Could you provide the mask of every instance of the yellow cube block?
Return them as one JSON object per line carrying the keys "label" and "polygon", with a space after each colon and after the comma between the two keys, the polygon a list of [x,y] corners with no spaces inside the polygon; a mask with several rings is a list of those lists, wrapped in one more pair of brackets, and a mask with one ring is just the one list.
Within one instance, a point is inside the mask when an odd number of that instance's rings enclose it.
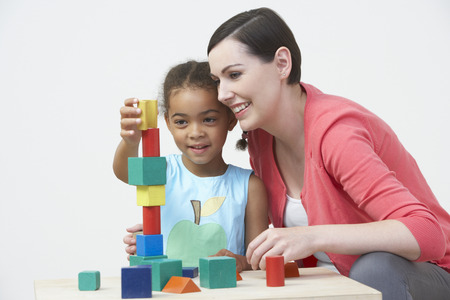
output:
{"label": "yellow cube block", "polygon": [[146,130],[150,128],[157,128],[158,107],[158,103],[157,100],[139,100],[138,104],[138,108],[140,108],[142,112],[140,117],[142,121],[138,126],[139,131],[140,130]]}
{"label": "yellow cube block", "polygon": [[137,205],[140,206],[160,206],[165,205],[165,185],[154,185],[152,186],[137,186]]}

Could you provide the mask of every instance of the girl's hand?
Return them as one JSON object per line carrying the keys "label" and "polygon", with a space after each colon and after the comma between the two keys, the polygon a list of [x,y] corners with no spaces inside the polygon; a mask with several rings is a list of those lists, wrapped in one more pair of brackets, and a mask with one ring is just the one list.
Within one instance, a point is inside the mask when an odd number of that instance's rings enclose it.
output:
{"label": "girl's hand", "polygon": [[126,235],[123,239],[123,242],[128,246],[124,249],[128,255],[128,261],[129,259],[129,255],[134,255],[136,252],[136,240],[135,235],[143,231],[143,225],[141,224],[137,224],[132,227],[125,229],[130,233]]}
{"label": "girl's hand", "polygon": [[236,262],[236,269],[238,272],[242,272],[244,270],[251,270],[251,266],[247,263],[246,258],[246,257],[241,255],[237,255],[230,251],[226,249],[222,249],[215,254],[210,256],[227,256],[235,258]]}
{"label": "girl's hand", "polygon": [[141,119],[139,118],[142,110],[134,106],[139,102],[137,98],[129,98],[124,101],[124,106],[120,108],[121,120],[121,131],[120,135],[127,144],[131,145],[135,145],[139,144],[141,137],[141,131],[136,127],[141,123]]}
{"label": "girl's hand", "polygon": [[309,256],[315,252],[312,241],[313,241],[312,235],[308,226],[303,227],[279,228],[271,228],[266,230],[254,239],[249,245],[247,251],[247,261],[255,271],[259,266],[263,271],[266,267],[265,257],[268,256],[283,255],[285,264],[289,261],[300,259]]}

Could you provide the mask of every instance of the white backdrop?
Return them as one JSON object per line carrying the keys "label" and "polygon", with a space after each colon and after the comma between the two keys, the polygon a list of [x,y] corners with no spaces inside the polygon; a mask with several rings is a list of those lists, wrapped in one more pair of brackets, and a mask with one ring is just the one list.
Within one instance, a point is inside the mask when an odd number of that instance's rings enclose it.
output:
{"label": "white backdrop", "polygon": [[[135,205],[135,189],[117,180],[112,171],[113,154],[119,141],[119,110],[126,97],[156,98],[165,72],[173,65],[188,59],[205,60],[208,38],[222,22],[241,11],[266,5],[278,11],[293,30],[302,51],[303,63],[302,81],[313,84],[325,92],[345,96],[371,109],[391,125],[410,152],[414,155],[430,185],[443,206],[450,212],[449,161],[450,96],[448,91],[450,76],[450,2],[446,0],[389,0],[367,1],[362,0],[270,1],[164,1],[68,0],[64,1],[0,0],[0,97],[1,101],[0,192],[0,299],[33,299],[33,279],[75,278],[78,272],[87,269],[99,270],[103,276],[119,276],[121,267],[127,264],[122,238],[126,227],[140,221],[142,211]],[[225,154],[227,162],[249,167],[247,153],[234,151],[234,144],[241,131],[237,128],[229,138]],[[178,152],[161,118],[161,155]]]}

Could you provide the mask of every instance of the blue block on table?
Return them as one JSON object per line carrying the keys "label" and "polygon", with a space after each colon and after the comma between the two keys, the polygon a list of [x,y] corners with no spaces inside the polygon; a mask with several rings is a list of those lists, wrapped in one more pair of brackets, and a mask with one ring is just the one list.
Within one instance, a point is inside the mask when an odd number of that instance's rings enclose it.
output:
{"label": "blue block on table", "polygon": [[121,280],[122,298],[152,298],[152,267],[149,265],[144,265],[142,266],[123,267],[121,274]]}
{"label": "blue block on table", "polygon": [[194,278],[198,276],[198,267],[183,267],[182,269],[182,273],[183,277],[185,277]]}

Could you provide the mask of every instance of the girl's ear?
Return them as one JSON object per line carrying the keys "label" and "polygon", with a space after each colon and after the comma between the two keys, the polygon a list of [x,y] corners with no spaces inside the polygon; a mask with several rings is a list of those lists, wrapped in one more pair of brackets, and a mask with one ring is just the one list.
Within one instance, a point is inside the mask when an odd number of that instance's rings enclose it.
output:
{"label": "girl's ear", "polygon": [[276,52],[274,57],[274,61],[279,72],[281,80],[282,79],[288,78],[292,67],[292,60],[290,51],[287,47],[281,46]]}
{"label": "girl's ear", "polygon": [[171,128],[168,115],[167,113],[168,112],[164,113],[164,120],[165,118],[166,125],[170,132],[171,130]]}
{"label": "girl's ear", "polygon": [[230,115],[229,122],[228,131],[232,131],[236,125],[237,124],[237,120],[234,114],[234,113],[229,112],[231,113],[228,114]]}

